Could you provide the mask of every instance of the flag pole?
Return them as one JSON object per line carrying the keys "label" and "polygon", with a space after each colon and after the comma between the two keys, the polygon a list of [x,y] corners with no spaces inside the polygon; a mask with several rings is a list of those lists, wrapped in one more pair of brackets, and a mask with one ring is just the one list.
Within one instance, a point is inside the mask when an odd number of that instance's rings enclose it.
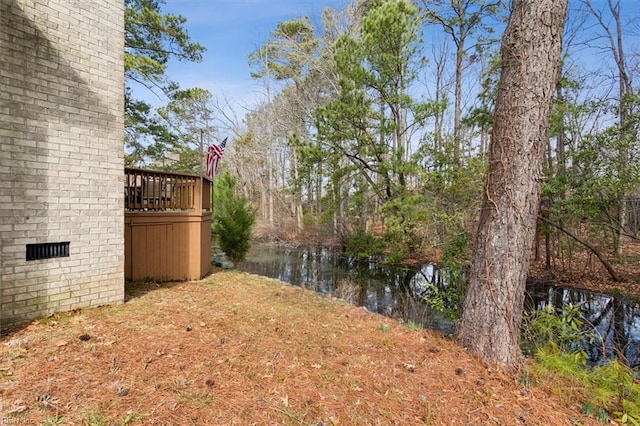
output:
{"label": "flag pole", "polygon": [[200,195],[199,193],[200,200],[199,205],[200,203],[200,215],[203,210],[203,200],[204,202],[203,193],[204,193],[203,189],[204,181],[203,177],[204,171],[204,156],[203,133],[204,133],[203,129],[200,129],[200,152],[201,156],[200,167]]}
{"label": "flag pole", "polygon": [[215,182],[217,165],[217,161],[214,161],[213,166],[212,164],[211,183],[211,221],[213,225],[214,219],[214,211],[215,207],[214,202]]}
{"label": "flag pole", "polygon": [[215,209],[214,200],[215,183],[216,173],[216,168],[214,167],[212,172],[211,191],[211,220],[213,224],[214,218],[214,207]]}
{"label": "flag pole", "polygon": [[[214,208],[215,197],[214,193],[215,189],[215,181],[217,174],[217,166],[224,152],[224,151],[228,137],[221,142],[221,143],[213,145],[209,144],[208,149],[209,154],[212,156],[211,171],[212,180],[211,199],[211,210],[212,220],[213,222],[215,206]],[[209,174],[209,168],[206,173]]]}

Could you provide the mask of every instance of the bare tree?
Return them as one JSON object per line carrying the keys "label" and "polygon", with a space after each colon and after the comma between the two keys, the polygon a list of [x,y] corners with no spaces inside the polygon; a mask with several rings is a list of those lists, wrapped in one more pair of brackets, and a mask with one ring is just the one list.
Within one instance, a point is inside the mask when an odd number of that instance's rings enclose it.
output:
{"label": "bare tree", "polygon": [[[463,74],[467,55],[469,50],[477,46],[479,42],[477,37],[473,39],[477,32],[488,30],[485,22],[486,18],[499,12],[501,5],[501,1],[475,0],[453,0],[434,2],[423,0],[426,10],[426,17],[427,21],[441,26],[445,33],[449,35],[455,46],[455,82],[454,105],[454,139],[458,150],[461,145],[462,100],[463,84]],[[469,41],[473,41],[473,46],[468,45]],[[439,6],[437,10],[433,9],[434,5]]]}
{"label": "bare tree", "polygon": [[539,201],[543,159],[548,131],[551,106],[556,82],[567,4],[567,0],[513,0],[510,19],[502,41],[502,67],[489,150],[489,162],[482,207],[469,279],[469,285],[457,336],[465,348],[487,361],[497,363],[508,368],[515,368],[521,363],[520,334],[526,279],[535,232]]}
{"label": "bare tree", "polygon": [[[610,53],[614,61],[617,75],[618,95],[618,121],[622,132],[631,132],[624,126],[632,113],[629,98],[633,93],[632,76],[625,52],[625,46],[623,42],[623,24],[621,16],[621,0],[607,0],[604,10],[596,8],[591,0],[581,0],[587,10],[595,19],[600,30],[596,35],[596,39],[603,39],[604,43],[603,50]],[[621,236],[627,224],[627,208],[625,200],[626,194],[621,190],[617,200],[618,208],[616,221],[619,226],[615,230],[616,238],[614,250],[616,254],[621,254],[623,246]],[[627,169],[630,161],[630,154],[627,148],[622,147],[618,153],[621,170]],[[637,135],[626,134],[626,136],[636,139]],[[595,45],[601,44],[594,40]]]}
{"label": "bare tree", "polygon": [[[434,40],[432,46],[432,66],[428,69],[426,73],[433,78],[433,82],[424,82],[429,95],[438,107],[435,112],[434,117],[434,149],[441,149],[444,137],[443,134],[445,107],[447,102],[446,95],[448,88],[447,78],[445,74],[449,65],[447,59],[447,42],[443,41],[439,42]],[[433,86],[433,93],[429,93],[429,83]]]}

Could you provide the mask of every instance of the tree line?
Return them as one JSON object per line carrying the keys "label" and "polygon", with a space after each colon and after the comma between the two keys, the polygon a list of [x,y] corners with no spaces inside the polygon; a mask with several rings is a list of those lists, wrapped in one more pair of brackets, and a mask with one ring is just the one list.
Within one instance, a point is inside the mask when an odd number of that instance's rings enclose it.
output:
{"label": "tree line", "polygon": [[[169,57],[198,62],[205,49],[187,37],[180,16],[163,15],[156,0],[127,0],[127,81],[162,91],[170,101],[156,110],[126,94],[127,164],[197,172],[201,164],[199,144],[223,128],[233,133],[223,167],[234,175],[238,189],[257,209],[259,235],[276,239],[329,239],[365,256],[383,254],[396,260],[437,247],[451,263],[470,265],[470,288],[462,324],[461,340],[481,353],[492,352],[489,341],[507,349],[488,358],[513,365],[526,267],[532,254],[544,253],[547,266],[571,270],[577,248],[585,248],[602,261],[614,280],[620,279],[608,260],[624,253],[624,242],[638,237],[640,222],[638,143],[640,97],[634,79],[640,70],[636,45],[638,12],[619,0],[573,0],[565,1],[409,0],[354,0],[341,11],[326,8],[317,27],[305,16],[278,24],[267,41],[249,55],[252,75],[263,87],[264,98],[239,121],[226,102],[199,88],[180,89],[164,76]],[[492,309],[487,310],[487,287],[494,289]],[[483,331],[470,325],[494,324]],[[478,334],[487,339],[476,346]],[[481,317],[471,315],[482,307]]]}

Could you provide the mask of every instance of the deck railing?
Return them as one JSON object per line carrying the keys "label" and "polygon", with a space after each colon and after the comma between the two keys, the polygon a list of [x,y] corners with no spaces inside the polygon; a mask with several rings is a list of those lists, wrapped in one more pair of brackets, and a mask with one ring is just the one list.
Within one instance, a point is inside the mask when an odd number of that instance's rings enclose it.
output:
{"label": "deck railing", "polygon": [[210,209],[210,180],[196,175],[141,169],[125,168],[125,211],[173,211],[204,210]]}

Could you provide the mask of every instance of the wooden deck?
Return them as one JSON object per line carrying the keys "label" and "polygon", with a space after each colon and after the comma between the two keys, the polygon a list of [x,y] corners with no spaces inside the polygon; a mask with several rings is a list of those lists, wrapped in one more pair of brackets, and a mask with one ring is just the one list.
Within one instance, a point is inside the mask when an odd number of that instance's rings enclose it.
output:
{"label": "wooden deck", "polygon": [[172,173],[153,170],[133,169],[125,169],[125,278],[130,281],[164,281],[198,279],[209,273],[211,266],[211,202],[210,198],[211,180],[196,175]]}

